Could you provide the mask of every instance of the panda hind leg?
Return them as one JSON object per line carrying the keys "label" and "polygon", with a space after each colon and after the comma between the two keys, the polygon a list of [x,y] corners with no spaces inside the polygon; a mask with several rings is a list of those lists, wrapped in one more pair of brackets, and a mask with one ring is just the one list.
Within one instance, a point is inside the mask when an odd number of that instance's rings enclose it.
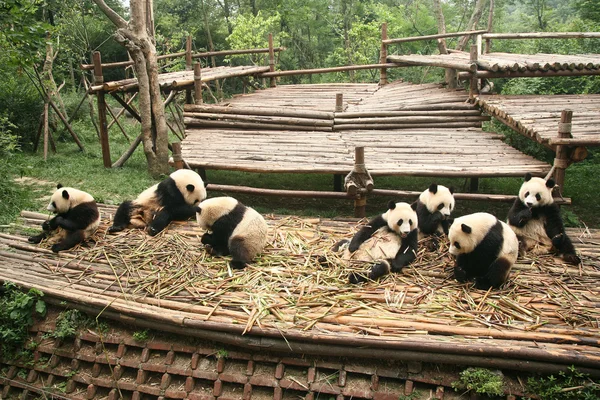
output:
{"label": "panda hind leg", "polygon": [[500,257],[493,262],[489,267],[487,272],[484,276],[480,276],[475,278],[475,287],[479,289],[486,290],[493,288],[499,288],[508,278],[510,271],[512,267],[512,263],[507,259],[503,257]]}
{"label": "panda hind leg", "polygon": [[125,201],[120,204],[114,216],[112,226],[108,230],[109,233],[119,232],[127,228],[129,224],[131,219],[132,205],[132,201]]}
{"label": "panda hind leg", "polygon": [[349,275],[349,282],[352,284],[356,284],[368,281],[369,280],[376,280],[383,276],[384,276],[390,273],[390,264],[386,261],[382,261],[372,266],[371,270],[368,275],[368,277],[363,275],[359,273],[353,272]]}
{"label": "panda hind leg", "polygon": [[562,257],[565,262],[575,265],[580,265],[581,261],[580,257],[576,255],[575,249],[569,237],[565,233],[561,233],[552,238],[552,243],[553,247],[557,249],[560,253],[564,253]]}
{"label": "panda hind leg", "polygon": [[34,236],[29,237],[28,240],[29,243],[38,244],[48,236],[48,231],[44,231],[39,234]]}
{"label": "panda hind leg", "polygon": [[51,250],[56,253],[60,251],[68,250],[72,248],[78,244],[83,242],[85,238],[83,230],[78,230],[73,232],[68,232],[65,238],[51,247]]}
{"label": "panda hind leg", "polygon": [[232,257],[232,261],[230,263],[231,269],[244,269],[252,260],[253,256],[250,252],[245,243],[243,238],[231,238],[229,242],[229,251]]}

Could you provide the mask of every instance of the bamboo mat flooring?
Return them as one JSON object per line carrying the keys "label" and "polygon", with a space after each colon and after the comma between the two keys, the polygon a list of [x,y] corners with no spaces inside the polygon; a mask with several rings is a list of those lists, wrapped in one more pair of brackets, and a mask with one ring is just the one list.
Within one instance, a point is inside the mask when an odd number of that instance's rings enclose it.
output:
{"label": "bamboo mat flooring", "polygon": [[551,148],[551,140],[557,138],[562,109],[568,109],[573,111],[572,126],[572,139],[570,145],[589,145],[600,146],[600,95],[589,94],[587,95],[513,95],[509,96],[493,95],[479,95],[476,101],[479,106],[488,113],[521,134]]}
{"label": "bamboo mat flooring", "polygon": [[[569,233],[583,260],[581,267],[572,267],[549,255],[519,259],[507,284],[500,290],[482,291],[451,279],[453,264],[444,242],[438,251],[428,251],[422,241],[416,262],[399,274],[392,274],[379,281],[357,286],[346,283],[351,269],[330,248],[338,239],[351,237],[359,225],[357,221],[266,215],[270,227],[268,247],[253,265],[242,271],[228,271],[226,259],[209,257],[200,243],[201,232],[195,222],[176,223],[154,238],[136,229],[115,235],[105,234],[116,207],[101,206],[102,223],[92,243],[57,255],[48,250],[49,244],[31,245],[22,234],[0,234],[0,281],[12,281],[24,287],[40,289],[50,298],[113,315],[130,322],[143,321],[162,326],[179,327],[256,337],[284,338],[291,345],[297,341],[368,348],[398,349],[501,358],[505,360],[538,361],[600,370],[600,230],[569,229]],[[38,229],[48,215],[23,211],[21,228]]]}
{"label": "bamboo mat flooring", "polygon": [[[185,107],[186,138],[182,143],[182,155],[189,165],[196,168],[234,170],[251,172],[347,174],[353,167],[355,146],[365,146],[366,165],[372,175],[450,176],[455,177],[522,176],[527,172],[544,176],[550,169],[550,165],[523,154],[503,142],[501,135],[482,131],[481,123],[490,118],[482,115],[475,105],[469,103],[467,94],[461,90],[445,89],[436,84],[419,85],[402,82],[395,82],[382,87],[372,84],[343,84],[285,85],[235,97],[226,103],[215,106],[207,105],[199,106],[189,105]],[[343,112],[335,112],[336,93],[343,93]]]}

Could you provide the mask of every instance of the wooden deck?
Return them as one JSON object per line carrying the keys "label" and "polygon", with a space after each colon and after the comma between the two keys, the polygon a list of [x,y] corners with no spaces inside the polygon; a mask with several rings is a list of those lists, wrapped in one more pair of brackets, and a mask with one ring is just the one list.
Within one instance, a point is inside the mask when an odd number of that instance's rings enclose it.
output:
{"label": "wooden deck", "polygon": [[[446,89],[434,84],[417,85],[403,82],[397,82],[381,87],[371,84],[286,85],[236,97],[227,103],[217,106],[186,106],[184,113],[187,137],[182,143],[183,158],[194,168],[236,170],[254,172],[281,172],[346,174],[352,169],[355,146],[365,146],[366,166],[373,175],[452,176],[457,177],[521,176],[528,172],[544,176],[550,169],[549,165],[521,153],[502,141],[502,135],[481,130],[482,121],[487,120],[475,106],[468,103],[468,96],[464,91]],[[335,111],[337,93],[343,93],[343,112]]]}
{"label": "wooden deck", "polygon": [[577,146],[600,146],[600,95],[590,94],[586,95],[523,95],[519,96],[481,95],[477,97],[476,102],[482,109],[516,131],[548,147],[552,148],[558,134],[558,128],[562,110],[569,109],[573,111],[572,128],[572,138],[568,140],[570,145]]}
{"label": "wooden deck", "polygon": [[[146,324],[160,329],[258,349],[266,346],[273,351],[328,355],[358,356],[489,367],[538,372],[553,372],[571,365],[596,377],[600,376],[600,232],[570,229],[570,234],[583,260],[583,265],[575,269],[550,256],[521,258],[511,274],[510,280],[501,290],[481,291],[452,279],[452,259],[444,245],[436,252],[428,252],[422,244],[415,264],[380,281],[354,286],[347,283],[349,268],[328,248],[340,238],[351,237],[357,227],[356,221],[267,216],[270,227],[269,241],[264,255],[245,271],[228,271],[227,260],[208,257],[200,244],[200,230],[194,222],[174,224],[163,234],[153,238],[136,229],[116,235],[106,235],[114,207],[103,207],[101,225],[92,245],[57,255],[48,250],[48,245],[29,245],[24,235],[0,234],[0,281],[12,281],[24,287],[42,289],[46,299],[131,324]],[[24,212],[23,226],[38,228],[47,215]]]}

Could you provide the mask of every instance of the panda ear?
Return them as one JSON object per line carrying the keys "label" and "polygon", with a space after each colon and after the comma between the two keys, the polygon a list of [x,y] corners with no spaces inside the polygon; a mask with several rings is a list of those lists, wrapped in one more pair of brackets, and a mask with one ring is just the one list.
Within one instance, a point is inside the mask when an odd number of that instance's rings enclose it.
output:
{"label": "panda ear", "polygon": [[472,231],[471,227],[470,227],[467,225],[463,223],[462,225],[461,223],[461,228],[464,233],[470,234]]}
{"label": "panda ear", "polygon": [[186,188],[190,193],[194,191],[195,190],[195,186],[193,184],[190,184],[186,185]]}
{"label": "panda ear", "polygon": [[449,188],[449,192],[452,194],[454,194],[454,190],[453,186],[450,186]]}
{"label": "panda ear", "polygon": [[429,191],[434,194],[436,194],[438,189],[438,185],[434,183],[432,183],[429,188]]}
{"label": "panda ear", "polygon": [[525,176],[525,182],[529,181],[532,177],[531,173],[526,173]]}
{"label": "panda ear", "polygon": [[63,190],[62,193],[62,197],[67,200],[68,200],[70,196],[69,195],[68,191],[67,190]]}
{"label": "panda ear", "polygon": [[59,183],[58,185],[57,183],[57,189],[59,189],[63,187],[63,185]]}
{"label": "panda ear", "polygon": [[388,203],[388,209],[391,210],[395,209],[396,205],[396,203],[392,200],[391,199]]}
{"label": "panda ear", "polygon": [[556,184],[554,180],[554,179],[551,178],[546,181],[546,186],[551,189],[554,188],[555,184]]}
{"label": "panda ear", "polygon": [[416,211],[418,203],[417,205],[417,201],[416,201],[411,204],[411,208],[415,211]]}

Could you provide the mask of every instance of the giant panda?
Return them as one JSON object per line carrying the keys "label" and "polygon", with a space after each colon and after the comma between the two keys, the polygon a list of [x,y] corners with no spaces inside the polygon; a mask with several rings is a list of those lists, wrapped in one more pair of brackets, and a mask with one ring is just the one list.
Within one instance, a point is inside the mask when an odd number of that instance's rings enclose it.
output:
{"label": "giant panda", "polygon": [[553,179],[546,180],[537,177],[533,177],[528,172],[520,189],[519,194],[508,214],[508,223],[520,240],[522,253],[531,250],[546,252],[554,249],[561,254],[565,261],[576,265],[581,262],[570,239],[566,234],[558,205],[554,203],[552,193],[555,183]]}
{"label": "giant panda", "polygon": [[50,235],[53,239],[58,241],[52,245],[51,250],[57,252],[70,249],[80,243],[92,236],[99,226],[100,220],[100,214],[96,203],[94,199],[89,193],[69,187],[64,187],[58,183],[57,189],[52,195],[47,210],[56,214],[56,216],[42,224],[42,233],[28,238],[29,242],[37,244]]}
{"label": "giant panda", "polygon": [[195,216],[195,206],[207,197],[204,183],[199,175],[191,170],[181,169],[172,173],[165,179],[159,183],[145,190],[134,201],[126,201],[120,204],[114,217],[113,224],[109,229],[109,233],[118,232],[130,227],[143,229],[148,227],[148,233],[153,236],[159,233],[173,220],[183,221]]}
{"label": "giant panda", "polygon": [[352,265],[362,265],[367,264],[371,265],[371,270],[366,276],[358,273],[351,273],[349,277],[350,283],[355,284],[366,281],[368,279],[375,280],[391,272],[399,272],[415,259],[418,246],[418,219],[416,211],[416,202],[412,206],[404,202],[396,203],[390,201],[386,212],[373,218],[355,234],[349,244],[347,240],[338,242],[334,247],[333,251],[338,251],[346,245],[342,258]]}
{"label": "giant panda", "polygon": [[509,273],[517,258],[519,245],[516,235],[507,224],[499,220],[491,214],[479,212],[456,218],[449,229],[450,253],[456,257],[454,272],[455,279],[460,282],[474,280],[476,288],[487,290],[491,287],[498,288],[508,279]]}
{"label": "giant panda", "polygon": [[195,208],[197,221],[201,228],[208,230],[201,238],[201,242],[207,246],[212,255],[219,256],[232,255],[230,266],[234,269],[243,269],[263,250],[267,242],[268,226],[262,215],[253,209],[244,205],[233,197],[217,197],[204,200]]}
{"label": "giant panda", "polygon": [[417,206],[416,208],[419,224],[420,237],[431,236],[439,237],[443,234],[448,234],[450,223],[450,217],[455,205],[455,200],[453,195],[454,189],[432,183],[429,188],[422,192],[416,202]]}

